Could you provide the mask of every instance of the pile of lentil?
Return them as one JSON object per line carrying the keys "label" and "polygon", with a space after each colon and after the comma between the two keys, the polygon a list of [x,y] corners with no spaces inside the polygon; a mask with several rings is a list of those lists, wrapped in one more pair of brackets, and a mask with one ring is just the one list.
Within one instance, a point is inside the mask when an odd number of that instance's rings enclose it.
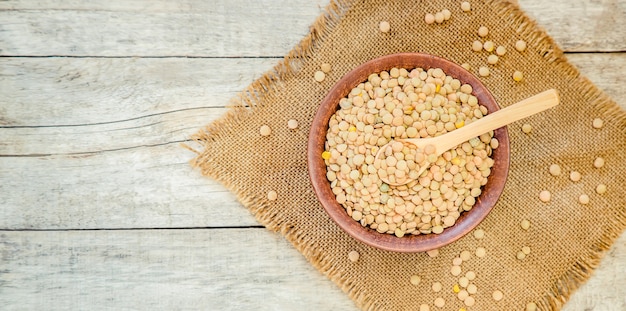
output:
{"label": "pile of lentil", "polygon": [[403,174],[405,166],[411,168],[417,166],[414,156],[407,147],[386,158],[390,165],[375,161],[375,156],[380,147],[396,139],[438,136],[462,127],[484,116],[487,110],[472,93],[472,86],[445,74],[440,68],[420,69],[391,68],[391,70],[371,74],[366,81],[353,88],[347,97],[340,100],[339,109],[330,119],[323,156],[327,167],[327,176],[337,200],[354,220],[381,233],[393,234],[397,236],[440,233],[454,224],[462,212],[471,210],[486,183],[494,162],[490,157],[498,142],[491,132],[472,139],[438,156],[427,170],[408,184],[400,186],[389,185],[380,180],[380,175],[394,175]]}

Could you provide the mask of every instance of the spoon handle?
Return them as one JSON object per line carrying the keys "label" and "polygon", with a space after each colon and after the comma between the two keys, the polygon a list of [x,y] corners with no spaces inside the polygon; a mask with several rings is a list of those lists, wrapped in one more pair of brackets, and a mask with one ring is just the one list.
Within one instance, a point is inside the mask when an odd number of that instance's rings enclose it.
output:
{"label": "spoon handle", "polygon": [[442,150],[444,152],[472,138],[483,134],[540,112],[555,106],[559,104],[559,93],[554,89],[550,89],[543,92],[523,100],[507,107],[499,110],[473,122],[459,129],[446,134],[446,139],[438,147],[438,151]]}

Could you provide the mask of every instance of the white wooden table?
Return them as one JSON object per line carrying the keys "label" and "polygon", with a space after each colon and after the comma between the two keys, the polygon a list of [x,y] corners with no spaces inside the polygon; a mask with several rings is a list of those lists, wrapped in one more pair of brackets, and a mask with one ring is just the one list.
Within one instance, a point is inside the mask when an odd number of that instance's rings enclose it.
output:
{"label": "white wooden table", "polygon": [[[202,176],[187,164],[194,154],[179,147],[193,133],[225,112],[228,100],[268,69],[300,41],[329,0],[272,0],[254,1],[232,0],[157,0],[111,1],[11,0],[0,2],[0,310],[110,309],[295,310],[356,310],[352,302],[333,284],[307,263],[280,235],[267,231],[219,184]],[[626,0],[566,1],[520,0],[521,7],[547,29],[583,73],[626,108],[626,32],[622,24],[626,21]],[[564,310],[626,310],[626,233],[617,241],[593,277],[573,297]]]}

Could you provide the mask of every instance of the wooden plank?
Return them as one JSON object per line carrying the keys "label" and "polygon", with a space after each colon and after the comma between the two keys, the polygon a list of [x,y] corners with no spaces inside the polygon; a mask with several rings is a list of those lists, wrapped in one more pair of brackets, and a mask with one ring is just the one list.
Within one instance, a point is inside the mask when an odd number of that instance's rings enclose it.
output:
{"label": "wooden plank", "polygon": [[178,143],[86,154],[68,155],[16,157],[0,157],[0,229],[96,229],[119,228],[181,228],[190,227],[259,226],[251,214],[236,201],[235,196],[216,182],[200,175],[198,171],[192,170],[188,162],[195,154],[180,147]]}
{"label": "wooden plank", "polygon": [[278,59],[255,58],[251,59],[236,58],[232,59],[162,58],[16,58],[0,58],[0,126],[25,126],[30,127],[75,125],[101,125],[107,123],[133,120],[166,113],[189,109],[217,107],[223,107],[238,93],[277,63]]}
{"label": "wooden plank", "polygon": [[[294,47],[308,31],[308,27],[322,11],[329,0],[300,0],[283,3],[268,0],[264,1],[222,0],[209,2],[187,0],[179,4],[173,1],[110,1],[99,3],[88,1],[69,2],[36,0],[38,1],[0,1],[0,18],[3,22],[0,28],[0,55],[19,56],[186,56],[209,57],[270,57],[282,56]],[[564,1],[523,0],[519,2],[522,8],[542,25],[565,51],[626,51],[626,29],[614,25],[626,18],[626,0],[601,0],[590,3],[586,0]]]}
{"label": "wooden plank", "polygon": [[[36,310],[111,309],[136,310],[157,309],[174,310],[357,310],[353,303],[333,284],[315,269],[284,239],[263,229],[205,230],[120,230],[112,231],[0,232],[0,253],[2,257],[2,268],[0,272],[0,305],[7,310]],[[571,302],[565,306],[564,311],[598,310],[626,310],[624,272],[626,268],[626,236],[624,234],[602,263],[591,280],[573,295]]]}
{"label": "wooden plank", "polygon": [[0,270],[0,304],[4,310],[258,310],[355,310],[353,303],[334,285],[316,270],[292,247],[281,237],[264,229],[231,229],[227,230],[154,230],[26,232],[0,232],[0,250],[2,266]]}

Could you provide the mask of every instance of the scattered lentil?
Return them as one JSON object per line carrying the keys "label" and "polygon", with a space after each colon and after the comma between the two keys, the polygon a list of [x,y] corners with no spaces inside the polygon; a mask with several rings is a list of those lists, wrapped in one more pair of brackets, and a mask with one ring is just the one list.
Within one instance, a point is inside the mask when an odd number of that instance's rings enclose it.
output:
{"label": "scattered lentil", "polygon": [[485,231],[481,229],[478,229],[474,231],[474,237],[477,239],[483,239],[485,234]]}
{"label": "scattered lentil", "polygon": [[459,285],[464,288],[467,288],[469,284],[469,279],[468,279],[465,277],[460,277],[459,280]]}
{"label": "scattered lentil", "polygon": [[525,255],[529,255],[531,251],[530,247],[526,246],[523,246],[521,249],[521,250]]}
{"label": "scattered lentil", "polygon": [[268,191],[267,196],[268,200],[273,201],[275,201],[277,198],[277,192],[273,190],[269,190],[271,191]]}
{"label": "scattered lentil", "polygon": [[475,279],[476,277],[476,275],[474,271],[468,271],[467,273],[466,271],[465,277],[469,280],[471,281]]}
{"label": "scattered lentil", "polygon": [[481,37],[486,37],[488,35],[489,31],[487,27],[486,26],[483,26],[479,27],[478,31],[478,35]]}
{"label": "scattered lentil", "polygon": [[325,77],[325,73],[322,71],[316,71],[314,74],[314,80],[318,82],[320,82],[324,81]]}
{"label": "scattered lentil", "polygon": [[539,199],[543,202],[549,202],[551,198],[551,193],[549,191],[545,190],[542,190],[539,195]]}
{"label": "scattered lentil", "polygon": [[271,129],[270,127],[266,125],[262,125],[259,130],[261,135],[264,136],[269,136],[271,133]]}
{"label": "scattered lentil", "polygon": [[458,294],[461,290],[459,284],[455,284],[453,287],[453,292]]}
{"label": "scattered lentil", "polygon": [[522,125],[522,131],[527,134],[529,134],[532,130],[532,126],[529,124],[526,123]]}
{"label": "scattered lentil", "polygon": [[425,20],[426,24],[433,24],[435,21],[435,16],[433,14],[429,13],[428,13],[426,14],[425,15]]}
{"label": "scattered lentil", "polygon": [[438,256],[439,252],[439,250],[437,249],[432,249],[434,250],[430,250],[425,253],[427,253],[429,257],[433,258]]}
{"label": "scattered lentil", "polygon": [[488,52],[492,52],[494,49],[494,43],[491,41],[485,41],[483,45],[484,50]]}
{"label": "scattered lentil", "polygon": [[579,203],[586,205],[587,204],[591,201],[590,200],[589,196],[585,194],[581,194],[579,197]]}
{"label": "scattered lentil", "polygon": [[551,175],[555,176],[559,176],[561,173],[561,169],[559,165],[557,164],[553,164],[549,167],[549,171]]}
{"label": "scattered lentil", "polygon": [[348,258],[351,262],[355,262],[359,260],[360,256],[360,254],[356,251],[353,250],[348,253]]}
{"label": "scattered lentil", "polygon": [[461,271],[462,271],[461,267],[457,265],[454,265],[452,266],[450,271],[453,276],[457,276],[460,275]]}
{"label": "scattered lentil", "polygon": [[320,67],[321,70],[325,73],[329,73],[332,69],[330,64],[328,63],[322,63]]}
{"label": "scattered lentil", "polygon": [[435,14],[435,22],[439,24],[443,23],[443,22],[445,19],[444,14],[442,12],[438,12],[436,13]]}
{"label": "scattered lentil", "polygon": [[465,1],[461,3],[461,7],[462,11],[467,12],[471,11],[471,6],[470,2],[466,1]]}
{"label": "scattered lentil", "polygon": [[488,63],[493,65],[497,63],[499,59],[497,55],[493,54],[491,55],[489,55],[487,61]]}
{"label": "scattered lentil", "polygon": [[471,67],[469,63],[465,63],[461,64],[461,66],[462,67],[468,71],[471,70]]}
{"label": "scattered lentil", "polygon": [[471,296],[468,296],[468,297],[464,299],[464,304],[469,307],[474,306],[475,304],[475,298]]}
{"label": "scattered lentil", "polygon": [[417,275],[412,275],[410,279],[410,283],[413,285],[418,286],[421,281],[421,277]]}
{"label": "scattered lentil", "polygon": [[499,45],[496,49],[496,53],[498,56],[502,56],[506,54],[507,50],[506,51],[506,47]]}
{"label": "scattered lentil", "polygon": [[598,184],[596,188],[596,193],[601,194],[602,194],[606,193],[607,189],[607,186],[604,184]]}
{"label": "scattered lentil", "polygon": [[444,17],[444,21],[445,19],[446,21],[450,19],[451,17],[451,11],[448,10],[448,9],[444,9],[441,11]]}
{"label": "scattered lentil", "polygon": [[381,21],[379,24],[379,30],[384,33],[386,33],[390,31],[390,26],[389,22],[385,21]]}
{"label": "scattered lentil", "polygon": [[467,292],[472,295],[477,293],[477,286],[474,284],[469,284],[467,287]]}
{"label": "scattered lentil", "polygon": [[594,118],[592,122],[592,126],[597,129],[598,129],[602,128],[604,123],[602,119],[598,118]]}
{"label": "scattered lentil", "polygon": [[467,261],[471,259],[471,253],[469,251],[465,250],[460,253],[460,257],[458,257],[462,260],[460,261]]}
{"label": "scattered lentil", "polygon": [[481,66],[479,69],[479,75],[484,77],[489,76],[490,72],[489,68],[484,66]]}
{"label": "scattered lentil", "polygon": [[427,304],[421,304],[419,308],[419,311],[430,311],[430,306]]}
{"label": "scattered lentil", "polygon": [[600,168],[604,166],[605,162],[603,158],[601,157],[597,157],[594,161],[593,166],[596,168]]}
{"label": "scattered lentil", "polygon": [[580,173],[576,171],[571,171],[570,174],[570,180],[574,182],[576,182],[580,181],[582,177],[581,173]]}
{"label": "scattered lentil", "polygon": [[289,129],[294,129],[298,128],[298,124],[297,120],[291,119],[292,120],[288,120],[287,125]]}
{"label": "scattered lentil", "polygon": [[482,247],[478,247],[476,250],[476,255],[478,258],[482,258],[486,256],[486,249]]}
{"label": "scattered lentil", "polygon": [[444,307],[445,303],[445,300],[441,297],[439,297],[434,300],[434,305],[439,308],[440,308]]}
{"label": "scattered lentil", "polygon": [[492,296],[495,301],[499,301],[503,299],[503,292],[502,292],[499,290],[495,290],[492,294]]}
{"label": "scattered lentil", "polygon": [[515,71],[512,76],[514,81],[519,82],[523,80],[523,73],[520,71]]}
{"label": "scattered lentil", "polygon": [[464,301],[469,295],[470,294],[466,291],[468,290],[460,290],[457,294],[457,298],[462,301]]}
{"label": "scattered lentil", "polygon": [[442,289],[442,284],[439,282],[434,282],[432,285],[432,290],[435,292],[440,292]]}
{"label": "scattered lentil", "polygon": [[518,251],[516,257],[518,260],[522,260],[525,259],[526,255],[524,252],[520,251]]}
{"label": "scattered lentil", "polygon": [[536,311],[537,309],[537,305],[533,302],[531,302],[526,305],[526,311]]}
{"label": "scattered lentil", "polygon": [[525,51],[525,50],[527,46],[526,42],[523,40],[519,40],[515,43],[515,47],[517,51],[521,52]]}
{"label": "scattered lentil", "polygon": [[476,52],[478,52],[482,50],[483,48],[483,43],[477,40],[474,40],[472,44],[472,50]]}
{"label": "scattered lentil", "polygon": [[522,229],[527,230],[529,230],[530,226],[530,221],[529,221],[525,219],[523,220],[522,220],[520,224],[522,228]]}

